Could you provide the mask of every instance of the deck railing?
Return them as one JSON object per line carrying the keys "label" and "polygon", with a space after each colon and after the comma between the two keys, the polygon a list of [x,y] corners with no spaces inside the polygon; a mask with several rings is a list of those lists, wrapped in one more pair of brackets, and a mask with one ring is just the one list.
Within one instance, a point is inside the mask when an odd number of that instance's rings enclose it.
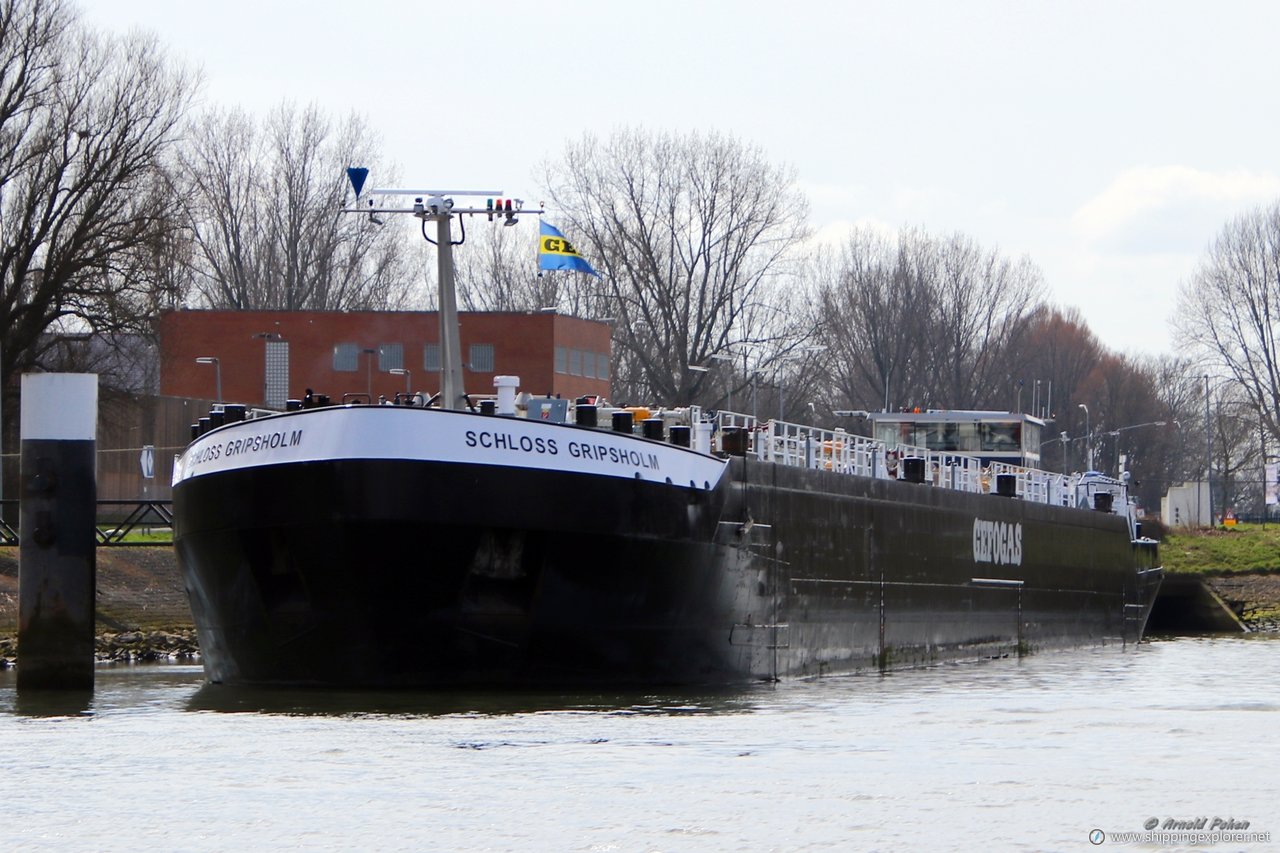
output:
{"label": "deck railing", "polygon": [[1048,504],[1073,506],[1080,475],[1067,475],[999,462],[984,465],[975,456],[904,445],[888,446],[883,442],[837,429],[832,430],[774,420],[762,423],[750,415],[722,411],[717,414],[717,443],[728,429],[742,429],[748,437],[747,453],[761,461],[882,479],[905,479],[906,459],[913,458],[922,460],[925,481],[939,487],[974,493],[995,492],[998,476],[1011,474],[1015,479],[1017,495],[1025,500]]}

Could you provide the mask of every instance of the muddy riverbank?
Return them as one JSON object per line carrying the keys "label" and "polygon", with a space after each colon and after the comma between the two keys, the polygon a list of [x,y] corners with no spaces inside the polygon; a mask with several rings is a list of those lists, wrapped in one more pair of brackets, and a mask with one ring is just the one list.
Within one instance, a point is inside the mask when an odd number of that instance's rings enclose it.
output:
{"label": "muddy riverbank", "polygon": [[1280,633],[1280,573],[1268,571],[1262,572],[1203,577],[1205,582],[1228,606],[1232,608],[1250,630],[1255,632]]}
{"label": "muddy riverbank", "polygon": [[[167,659],[193,659],[199,655],[186,594],[180,579],[172,546],[159,547],[107,547],[98,549],[96,559],[97,585],[97,657],[105,661],[139,661]],[[18,547],[0,547],[0,667],[15,660],[18,611]]]}

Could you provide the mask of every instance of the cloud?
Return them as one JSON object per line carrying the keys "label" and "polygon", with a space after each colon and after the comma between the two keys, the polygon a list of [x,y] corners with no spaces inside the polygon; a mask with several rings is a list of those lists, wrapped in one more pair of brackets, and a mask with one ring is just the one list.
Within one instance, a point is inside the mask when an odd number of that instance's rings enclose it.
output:
{"label": "cloud", "polygon": [[832,220],[818,224],[806,242],[807,246],[829,246],[836,247],[844,245],[855,230],[860,229],[879,233],[891,239],[896,238],[899,228],[881,220],[871,217],[861,217],[855,220],[841,219]]}
{"label": "cloud", "polygon": [[804,180],[796,180],[795,186],[815,207],[822,208],[828,207],[850,209],[860,203],[864,204],[867,193],[866,187],[861,185],[849,186],[836,184],[820,183]]}
{"label": "cloud", "polygon": [[1097,249],[1133,253],[1198,253],[1230,218],[1245,210],[1271,201],[1280,195],[1280,176],[1271,173],[1235,172],[1208,172],[1185,166],[1136,167],[1122,172],[1100,193],[1076,210],[1070,221],[1074,233]]}

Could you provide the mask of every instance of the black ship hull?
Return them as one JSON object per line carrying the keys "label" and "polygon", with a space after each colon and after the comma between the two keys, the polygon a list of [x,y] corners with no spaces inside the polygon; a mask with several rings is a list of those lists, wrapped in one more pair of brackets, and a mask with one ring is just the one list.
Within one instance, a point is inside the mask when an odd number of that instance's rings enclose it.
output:
{"label": "black ship hull", "polygon": [[[237,424],[194,442],[175,485],[176,545],[210,681],[227,683],[416,686],[464,684],[708,684],[835,674],[1029,652],[1047,647],[1138,641],[1159,583],[1153,544],[1132,541],[1126,521],[1117,515],[738,458],[726,462],[632,436],[595,440],[585,428],[531,422],[490,429],[495,419],[459,413],[413,411],[433,452],[411,454],[376,445],[357,459],[335,448],[336,436],[357,428],[337,408],[283,416],[274,431]],[[222,465],[229,448],[243,457],[245,436],[256,429],[262,458]],[[212,458],[213,469],[193,473],[199,454]]]}

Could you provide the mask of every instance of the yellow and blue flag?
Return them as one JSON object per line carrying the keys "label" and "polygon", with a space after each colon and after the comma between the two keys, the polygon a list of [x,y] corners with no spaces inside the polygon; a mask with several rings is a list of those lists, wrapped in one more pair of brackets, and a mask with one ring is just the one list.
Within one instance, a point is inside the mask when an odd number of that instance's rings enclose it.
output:
{"label": "yellow and blue flag", "polygon": [[599,275],[557,228],[543,221],[540,225],[539,262],[539,269],[544,270],[568,269],[587,273],[598,278]]}

